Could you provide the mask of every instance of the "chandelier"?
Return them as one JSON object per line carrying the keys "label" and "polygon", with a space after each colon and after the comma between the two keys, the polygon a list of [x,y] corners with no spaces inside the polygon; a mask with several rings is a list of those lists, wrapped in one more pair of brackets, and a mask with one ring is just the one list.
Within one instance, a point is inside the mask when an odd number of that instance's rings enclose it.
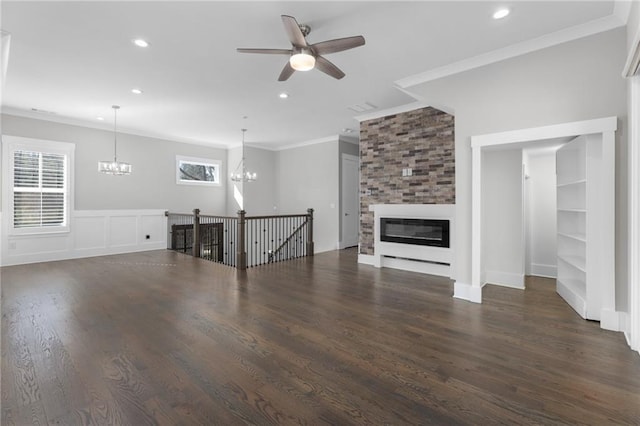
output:
{"label": "chandelier", "polygon": [[257,180],[257,173],[248,171],[246,170],[245,155],[245,150],[244,152],[245,144],[245,133],[248,129],[241,129],[242,133],[242,155],[241,160],[235,170],[230,177],[231,181],[238,182],[251,182]]}
{"label": "chandelier", "polygon": [[99,161],[98,165],[98,169],[101,173],[113,175],[127,175],[131,174],[132,168],[131,164],[123,162],[119,162],[117,159],[117,111],[120,107],[114,104],[112,107],[114,111],[114,156],[113,161]]}

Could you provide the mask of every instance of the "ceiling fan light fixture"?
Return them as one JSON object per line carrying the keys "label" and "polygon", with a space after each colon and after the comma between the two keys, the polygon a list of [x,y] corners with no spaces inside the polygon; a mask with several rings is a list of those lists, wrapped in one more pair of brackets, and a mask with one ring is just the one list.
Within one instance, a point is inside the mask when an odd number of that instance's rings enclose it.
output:
{"label": "ceiling fan light fixture", "polygon": [[308,71],[314,68],[316,60],[314,56],[303,51],[292,55],[289,61],[292,68],[297,71]]}

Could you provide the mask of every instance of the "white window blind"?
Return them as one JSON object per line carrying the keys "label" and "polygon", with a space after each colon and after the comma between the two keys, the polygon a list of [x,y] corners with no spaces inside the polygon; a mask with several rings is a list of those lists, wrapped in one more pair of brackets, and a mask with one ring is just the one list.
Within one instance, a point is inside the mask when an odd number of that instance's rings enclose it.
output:
{"label": "white window blind", "polygon": [[20,150],[14,150],[13,155],[13,208],[13,228],[57,227],[66,225],[66,203],[67,191],[66,178],[67,158],[65,154]]}

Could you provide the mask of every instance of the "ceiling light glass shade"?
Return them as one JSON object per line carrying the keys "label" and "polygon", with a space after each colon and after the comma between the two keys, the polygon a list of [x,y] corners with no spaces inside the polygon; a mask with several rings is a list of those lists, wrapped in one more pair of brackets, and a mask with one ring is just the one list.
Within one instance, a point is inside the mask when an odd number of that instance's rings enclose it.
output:
{"label": "ceiling light glass shade", "polygon": [[98,170],[102,173],[114,175],[127,175],[131,173],[132,169],[131,164],[122,162],[114,161],[99,161],[98,166]]}
{"label": "ceiling light glass shade", "polygon": [[132,41],[136,46],[145,48],[149,46],[149,44],[146,40],[142,39],[136,39]]}
{"label": "ceiling light glass shade", "polygon": [[248,129],[241,129],[242,133],[242,156],[241,160],[235,170],[230,176],[230,180],[234,182],[252,182],[257,180],[257,172],[251,172],[246,170],[246,166],[244,153],[245,133]]}
{"label": "ceiling light glass shade", "polygon": [[497,19],[501,19],[504,18],[509,15],[510,12],[509,9],[503,8],[498,10],[493,14],[493,18],[497,20]]}
{"label": "ceiling light glass shade", "polygon": [[290,64],[293,69],[297,71],[307,71],[313,69],[316,61],[314,56],[304,52],[300,52],[295,54],[290,57]]}
{"label": "ceiling light glass shade", "polygon": [[114,156],[113,160],[103,161],[99,161],[98,166],[98,171],[105,174],[116,175],[127,175],[131,174],[132,170],[131,164],[123,162],[119,162],[117,159],[117,111],[120,107],[116,105],[112,106],[114,110]]}
{"label": "ceiling light glass shade", "polygon": [[231,174],[231,181],[238,182],[251,182],[257,180],[257,173],[253,172],[245,171],[243,172],[236,172]]}

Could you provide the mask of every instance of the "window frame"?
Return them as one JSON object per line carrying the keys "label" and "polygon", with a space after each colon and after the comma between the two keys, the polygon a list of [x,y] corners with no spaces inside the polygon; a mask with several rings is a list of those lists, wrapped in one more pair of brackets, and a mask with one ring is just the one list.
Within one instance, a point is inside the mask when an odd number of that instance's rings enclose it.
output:
{"label": "window frame", "polygon": [[[67,233],[71,232],[72,209],[74,205],[74,180],[75,144],[69,143],[2,135],[2,179],[3,185],[2,196],[3,216],[6,220],[6,229],[10,235],[34,235]],[[16,229],[14,221],[14,174],[15,151],[26,151],[64,155],[65,159],[64,185],[66,189],[63,193],[65,198],[64,204],[63,225],[55,226],[20,227]]]}
{"label": "window frame", "polygon": [[[176,184],[181,185],[204,186],[221,186],[222,165],[220,161],[211,159],[192,157],[177,155],[175,167],[176,171]],[[216,181],[212,182],[206,181],[194,181],[181,179],[180,174],[180,167],[181,163],[186,163],[205,166],[211,166],[215,167],[215,173]]]}

